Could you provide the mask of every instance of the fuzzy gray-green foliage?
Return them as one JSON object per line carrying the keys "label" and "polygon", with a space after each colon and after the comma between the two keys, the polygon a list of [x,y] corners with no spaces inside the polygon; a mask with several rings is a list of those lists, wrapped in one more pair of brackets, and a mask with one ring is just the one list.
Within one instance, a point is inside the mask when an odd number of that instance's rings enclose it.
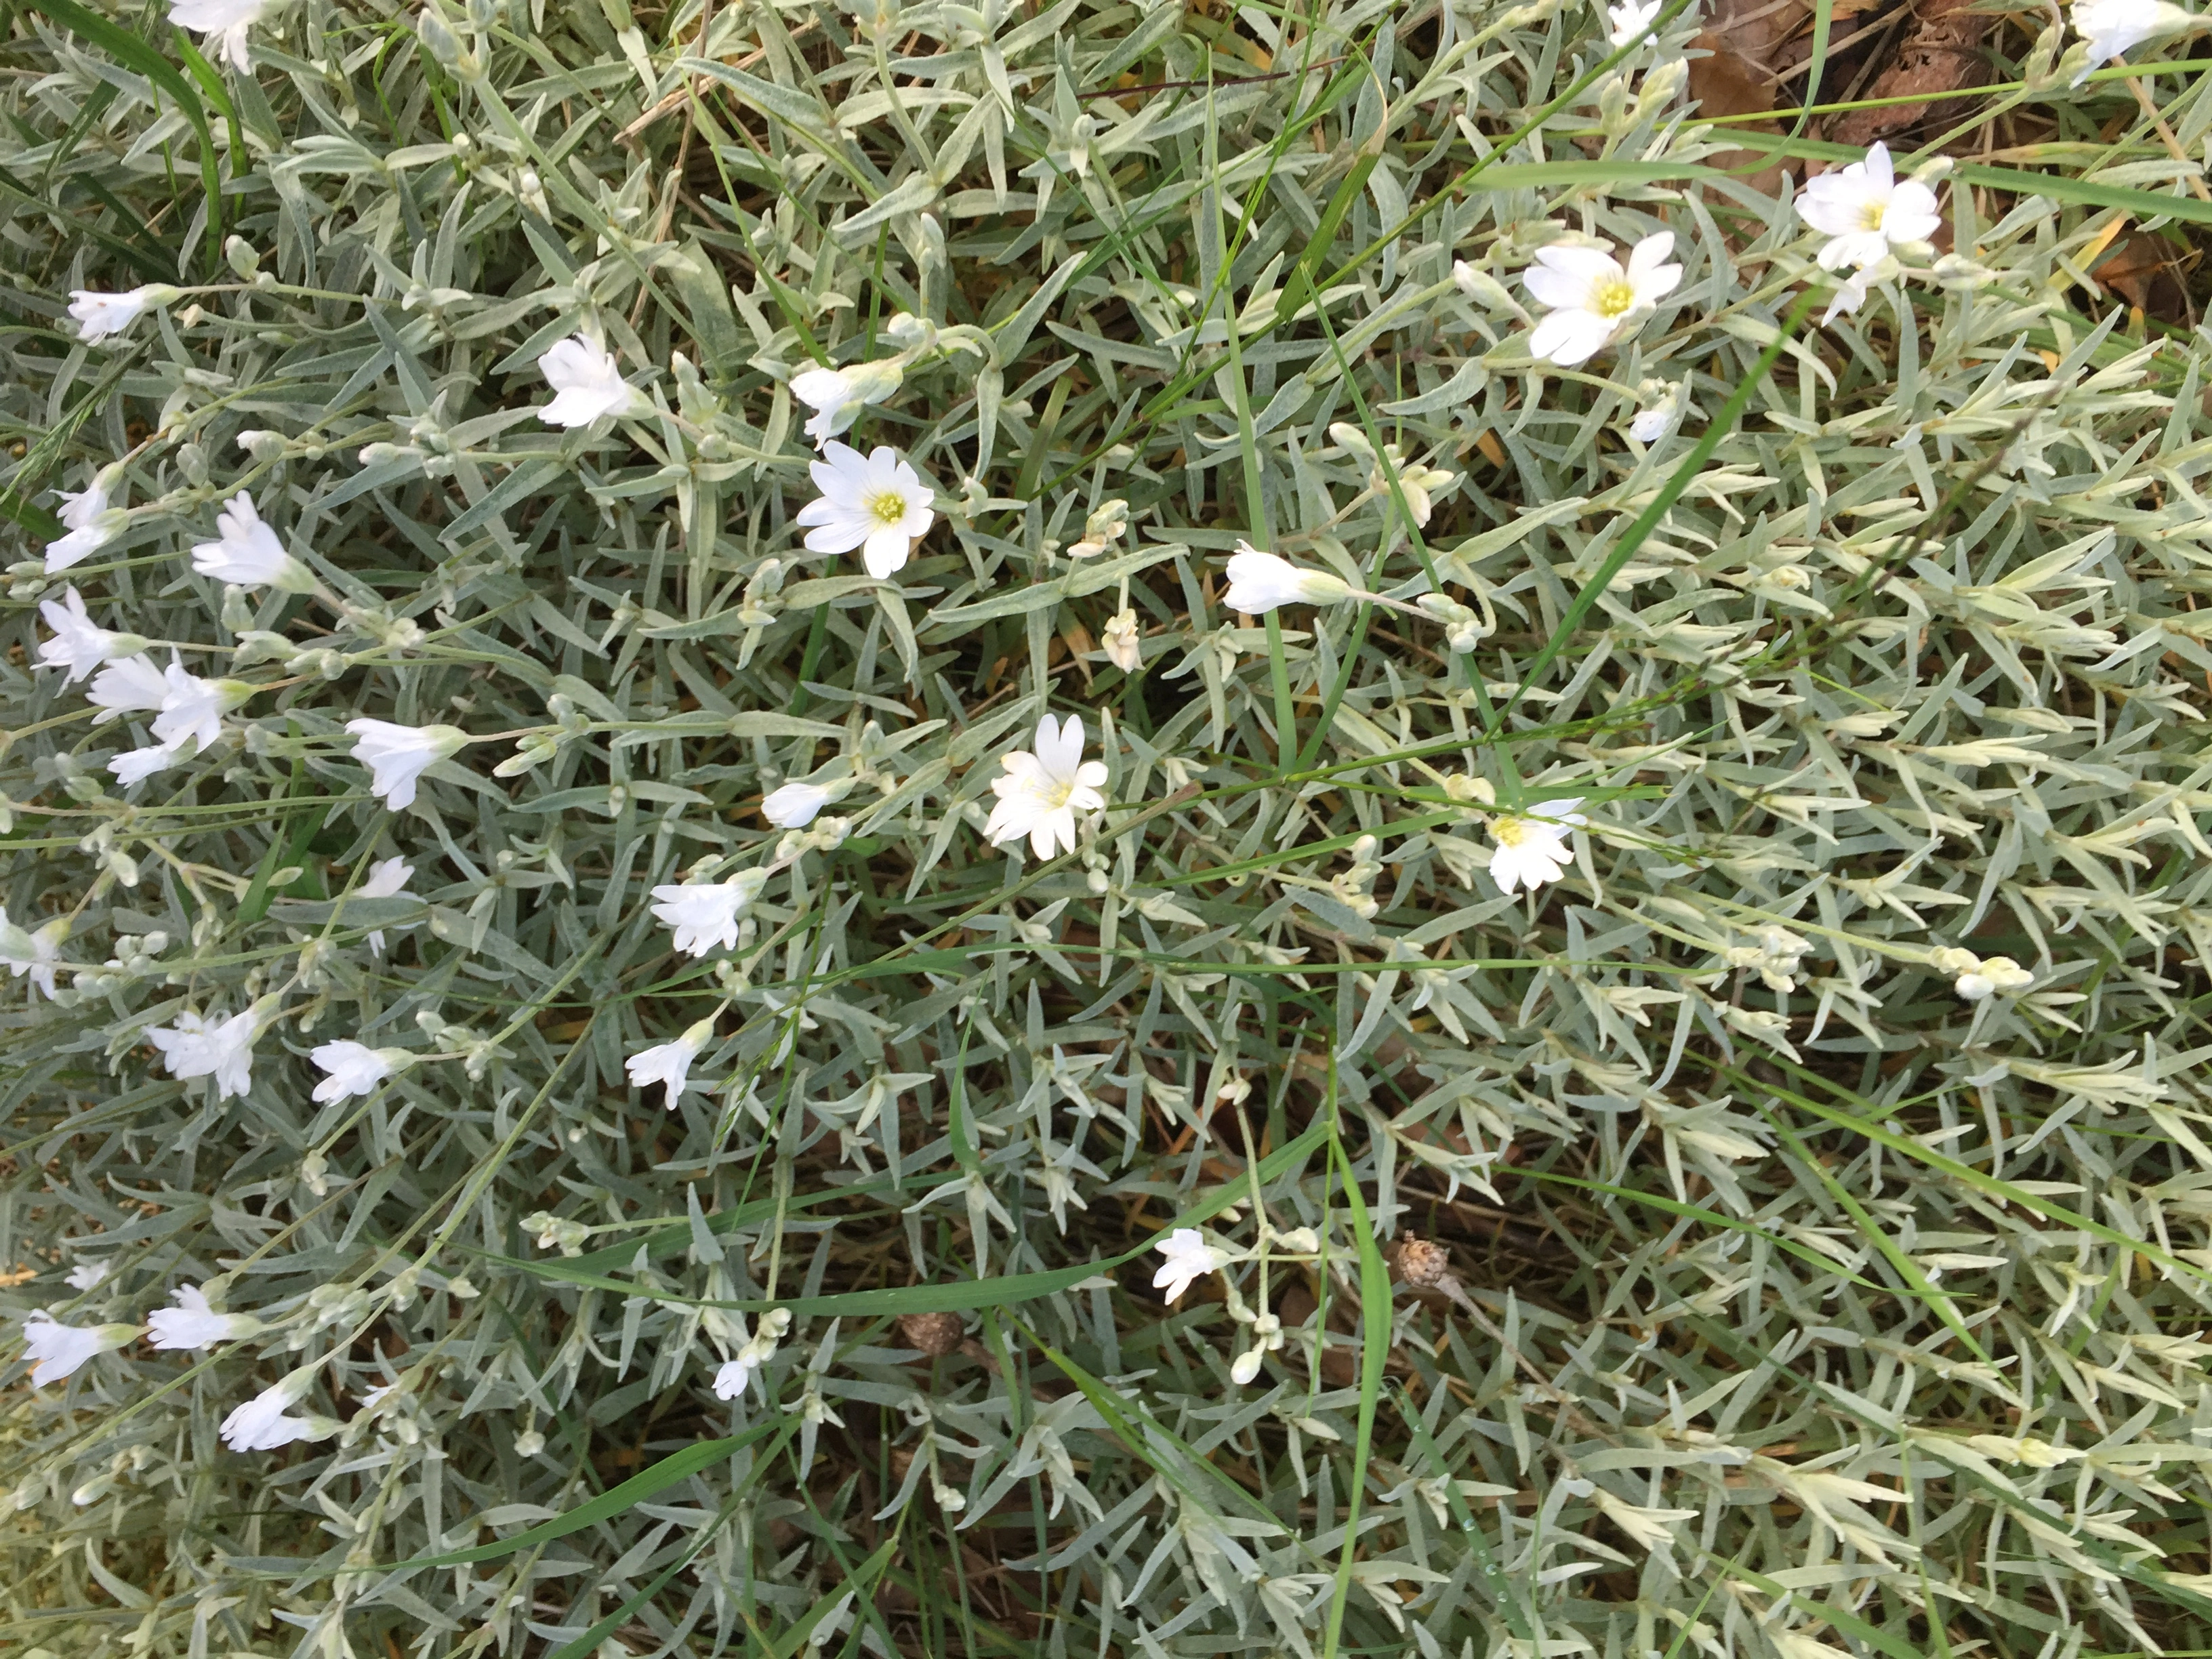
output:
{"label": "fuzzy gray-green foliage", "polygon": [[[133,1325],[189,1284],[264,1328],[202,1353],[125,1346],[5,1401],[9,1633],[57,1653],[1004,1653],[2049,1654],[2203,1644],[2208,1285],[2207,908],[2203,337],[2145,335],[2080,274],[2120,210],[1954,182],[1946,284],[1908,276],[1823,331],[1789,316],[1817,246],[1786,204],[1702,166],[1725,147],[1681,102],[1686,15],[1607,72],[1601,16],[1473,3],[1187,12],[1168,4],[472,6],[466,14],[306,0],[254,26],[251,74],[193,60],[156,13],[14,12],[1,85],[9,594],[6,915],[22,931],[67,919],[51,1001],[15,986],[5,1013],[7,1306]],[[937,490],[936,529],[887,581],[800,545],[812,454],[787,382],[811,363],[880,361],[905,341],[905,382],[847,436],[899,447]],[[213,746],[126,792],[104,763],[148,739],[34,659],[64,584],[99,621],[256,686]],[[1615,350],[1569,372],[1531,360],[1518,272],[1563,234],[1624,244],[1666,228],[1686,279]],[[1046,711],[1082,714],[1113,805],[1056,860],[984,843],[990,781]],[[1241,618],[1222,605],[1222,558],[1243,538],[1400,599],[1451,594],[1461,633],[1357,602]],[[2045,80],[2141,223],[2195,203],[2130,99]],[[653,411],[567,433],[541,424],[540,354],[579,329],[603,337]],[[732,951],[677,957],[647,895],[701,867],[775,866]],[[243,489],[323,591],[224,592],[184,556]],[[361,715],[492,737],[434,767],[407,811],[374,800],[343,726]],[[1558,884],[1501,896],[1485,814],[1573,796],[1589,820]],[[168,1075],[149,1028],[264,1008],[246,1094]],[[126,455],[115,538],[50,579],[52,496]],[[224,1449],[225,1414],[302,1366],[301,1409],[344,1428],[276,1453]],[[428,1055],[365,1097],[316,1103],[307,1049],[337,1036]],[[1170,1224],[1252,1255],[1167,1306],[1148,1277]],[[678,1109],[629,1086],[624,1059],[717,1015]],[[190,289],[93,347],[63,319],[69,289]],[[852,787],[796,843],[760,823],[758,798],[807,775]],[[740,1401],[708,1388],[775,1307],[792,1322]],[[1443,1287],[1393,1283],[1397,1244],[1416,1231],[1454,1251]],[[893,1316],[962,1311],[967,1346],[920,1358]],[[1143,669],[1125,676],[1097,643],[1125,602],[1139,618]],[[1271,1307],[1284,1340],[1247,1387],[1229,1369]],[[2033,981],[1970,1002],[1954,982],[2002,955]],[[2179,143],[2198,152],[2212,106],[2169,77]],[[360,898],[372,863],[410,863],[411,896]],[[1625,433],[1674,384],[1681,413],[1649,447]],[[1629,527],[1686,466],[1684,493],[1647,538]],[[677,1479],[586,1506],[670,1456]]]}

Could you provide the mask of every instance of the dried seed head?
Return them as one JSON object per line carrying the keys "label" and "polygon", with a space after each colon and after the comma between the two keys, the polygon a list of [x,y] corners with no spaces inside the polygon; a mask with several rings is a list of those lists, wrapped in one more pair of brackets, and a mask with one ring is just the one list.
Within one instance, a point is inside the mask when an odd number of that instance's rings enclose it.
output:
{"label": "dried seed head", "polygon": [[895,1322],[899,1337],[905,1345],[934,1358],[952,1353],[959,1347],[963,1334],[963,1322],[958,1314],[940,1311],[900,1316]]}
{"label": "dried seed head", "polygon": [[1447,1250],[1439,1244],[1416,1237],[1408,1237],[1400,1246],[1397,1263],[1401,1277],[1407,1284],[1424,1288],[1435,1287],[1448,1275],[1451,1263]]}

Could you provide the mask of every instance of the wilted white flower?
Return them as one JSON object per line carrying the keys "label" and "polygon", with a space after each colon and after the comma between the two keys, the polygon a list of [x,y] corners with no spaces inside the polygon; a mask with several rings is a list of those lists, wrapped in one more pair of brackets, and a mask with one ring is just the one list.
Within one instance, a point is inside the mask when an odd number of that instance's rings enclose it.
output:
{"label": "wilted white flower", "polygon": [[243,1340],[256,1334],[263,1328],[261,1321],[250,1316],[221,1314],[211,1310],[203,1287],[180,1286],[173,1293],[176,1307],[155,1310],[149,1316],[152,1347],[162,1351],[205,1349],[221,1341]]}
{"label": "wilted white flower", "polygon": [[1176,1229],[1164,1242],[1157,1246],[1164,1259],[1156,1270],[1152,1283],[1154,1288],[1166,1290],[1168,1302],[1174,1303],[1198,1279],[1224,1267],[1230,1259],[1224,1251],[1206,1243],[1202,1234],[1195,1228]]}
{"label": "wilted white flower", "polygon": [[1628,46],[1649,29],[1664,7],[1665,0],[1623,0],[1623,3],[1610,6],[1607,9],[1609,44],[1617,49]]}
{"label": "wilted white flower", "polygon": [[73,289],[68,314],[78,324],[79,337],[86,343],[95,343],[126,329],[148,309],[167,305],[180,295],[180,290],[168,284],[153,283],[120,293]]}
{"label": "wilted white flower", "polygon": [[110,508],[112,489],[120,482],[120,465],[103,469],[82,492],[60,492],[59,518],[68,533],[46,546],[43,563],[46,574],[56,574],[77,564],[115,536],[127,520],[127,514]]}
{"label": "wilted white flower", "polygon": [[250,70],[247,38],[249,28],[264,16],[270,0],[170,0],[168,16],[171,24],[199,33],[218,58],[242,73]]}
{"label": "wilted white flower", "polygon": [[1996,994],[2008,994],[2033,984],[2035,975],[2009,957],[1999,956],[1982,960],[1974,967],[1959,974],[1954,985],[1956,994],[1968,1002],[1978,1002]]}
{"label": "wilted white flower", "polygon": [[674,1110],[687,1085],[689,1070],[700,1050],[712,1039],[714,1023],[711,1018],[696,1023],[674,1041],[645,1049],[629,1057],[625,1064],[632,1085],[643,1091],[656,1084],[665,1085],[665,1108]]}
{"label": "wilted white flower", "polygon": [[[727,1401],[741,1397],[756,1373],[774,1354],[792,1319],[788,1310],[778,1307],[762,1315],[757,1332],[744,1342],[738,1355],[719,1368],[712,1386],[716,1397]],[[738,1325],[742,1334],[742,1317]]]}
{"label": "wilted white flower", "polygon": [[[2187,31],[2196,26],[2199,19],[2180,7],[2157,0],[2076,0],[2069,13],[2074,29],[2084,38],[2090,65],[2115,58],[2150,40]],[[2087,67],[2074,78],[2076,86],[2087,79]]]}
{"label": "wilted white flower", "polygon": [[59,1323],[45,1310],[35,1310],[26,1318],[22,1330],[28,1357],[35,1362],[29,1378],[35,1386],[65,1379],[95,1355],[120,1347],[136,1339],[140,1331],[137,1326],[113,1324],[80,1328]]}
{"label": "wilted white flower", "polygon": [[418,728],[366,718],[348,721],[345,730],[356,739],[353,757],[372,769],[371,792],[393,811],[404,810],[415,802],[418,779],[429,767],[458,753],[469,741],[465,733],[451,726],[435,725]]}
{"label": "wilted white flower", "polygon": [[763,814],[772,825],[786,829],[803,828],[811,823],[825,805],[840,798],[842,792],[834,787],[793,781],[782,786],[765,796],[762,805]]}
{"label": "wilted white flower", "polygon": [[1674,240],[1672,232],[1662,232],[1640,240],[1632,250],[1626,270],[1610,252],[1580,246],[1554,245],[1540,249],[1522,279],[1531,296],[1550,309],[1536,325],[1529,346],[1534,356],[1568,368],[1589,359],[1656,307],[1682,280],[1683,266],[1666,263]]}
{"label": "wilted white flower", "polygon": [[111,1264],[104,1261],[80,1261],[65,1276],[65,1282],[80,1291],[89,1291],[95,1288],[106,1279],[111,1270]]}
{"label": "wilted white flower", "polygon": [[1942,225],[1935,191],[1919,182],[1896,180],[1886,144],[1876,143],[1863,161],[1809,179],[1797,204],[1800,214],[1809,226],[1830,238],[1818,254],[1818,263],[1826,270],[1864,270],[1884,260],[1897,245],[1925,242]]}
{"label": "wilted white flower", "polygon": [[539,359],[539,368],[556,394],[538,413],[543,422],[570,428],[586,426],[604,416],[640,411],[647,405],[642,395],[623,380],[618,362],[609,350],[579,334],[556,342]]}
{"label": "wilted white flower", "polygon": [[120,752],[107,762],[107,769],[125,787],[134,787],[147,778],[176,763],[182,757],[179,746],[165,744],[154,744],[137,750]]}
{"label": "wilted white flower", "polygon": [[1581,805],[1581,797],[1544,801],[1529,808],[1529,817],[1500,816],[1492,818],[1488,828],[1496,845],[1489,866],[1492,878],[1504,893],[1512,894],[1517,884],[1530,890],[1559,879],[1572,857],[1568,844],[1569,827],[1586,823],[1585,817],[1574,810]]}
{"label": "wilted white flower", "polygon": [[877,447],[866,458],[848,445],[831,441],[824,445],[825,459],[811,464],[810,471],[821,496],[801,509],[797,522],[810,528],[805,545],[815,553],[838,554],[860,549],[867,574],[882,580],[905,566],[914,540],[926,533],[933,523],[933,495],[913,467],[889,446]]}
{"label": "wilted white flower", "polygon": [[817,412],[805,423],[804,431],[820,446],[852,427],[864,406],[883,402],[897,393],[903,374],[897,362],[887,361],[837,368],[816,367],[793,376],[789,384],[793,395]]}
{"label": "wilted white flower", "polygon": [[1137,614],[1133,607],[1125,607],[1109,620],[1103,630],[1103,647],[1109,661],[1125,674],[1134,673],[1141,666],[1142,658]]}
{"label": "wilted white flower", "polygon": [[303,1398],[312,1385],[313,1369],[302,1367],[234,1409],[224,1419],[220,1432],[225,1444],[236,1452],[277,1449],[297,1441],[325,1438],[340,1426],[326,1419],[288,1416],[289,1408]]}
{"label": "wilted white flower", "polygon": [[226,503],[217,515],[218,539],[194,544],[190,552],[195,571],[216,580],[247,586],[272,586],[289,592],[310,592],[315,585],[312,573],[286,551],[272,530],[261,520],[252,499],[242,491]]}
{"label": "wilted white flower", "polygon": [[251,1085],[252,1047],[258,1036],[260,1019],[256,1008],[250,1007],[224,1020],[214,1020],[187,1010],[179,1012],[173,1025],[149,1027],[143,1035],[161,1053],[167,1073],[181,1080],[212,1075],[219,1098],[246,1095]]}
{"label": "wilted white flower", "polygon": [[0,908],[0,965],[6,965],[13,977],[28,975],[32,984],[51,1000],[56,990],[56,970],[61,943],[67,938],[69,928],[67,918],[57,918],[29,933],[9,922],[3,907]]}
{"label": "wilted white flower", "polygon": [[[401,857],[392,857],[374,864],[356,891],[357,896],[374,898],[395,896],[404,891],[414,872],[414,868]],[[385,933],[376,929],[367,935],[367,942],[373,955],[381,955],[385,946]]]}
{"label": "wilted white flower", "polygon": [[702,957],[716,947],[733,948],[738,939],[738,921],[765,884],[766,874],[756,868],[741,872],[724,882],[656,885],[652,890],[653,915],[674,931],[673,949]]}
{"label": "wilted white flower", "polygon": [[102,629],[92,623],[84,600],[74,586],[65,587],[60,600],[42,600],[39,610],[54,637],[40,643],[38,654],[42,666],[66,668],[65,684],[93,673],[112,656],[134,654],[129,651],[118,651],[118,641],[143,649],[143,641]]}
{"label": "wilted white flower", "polygon": [[984,830],[993,846],[1005,846],[1027,836],[1036,858],[1052,858],[1056,846],[1072,851],[1076,844],[1076,812],[1099,810],[1106,804],[1098,787],[1107,781],[1108,769],[1103,763],[1082,761],[1085,735],[1081,717],[1071,714],[1063,724],[1049,714],[1042,717],[1035,732],[1035,751],[1012,750],[1001,757],[1002,775],[991,781],[997,800]]}
{"label": "wilted white flower", "polygon": [[1228,586],[1224,599],[1230,608],[1245,615],[1261,615],[1288,604],[1331,605],[1352,595],[1350,585],[1331,573],[1303,569],[1273,554],[1261,551],[1242,543],[1227,562]]}
{"label": "wilted white flower", "polygon": [[374,1049],[353,1040],[338,1040],[316,1047],[309,1053],[312,1062],[326,1074],[312,1092],[313,1100],[327,1103],[356,1095],[368,1095],[410,1057],[404,1051]]}

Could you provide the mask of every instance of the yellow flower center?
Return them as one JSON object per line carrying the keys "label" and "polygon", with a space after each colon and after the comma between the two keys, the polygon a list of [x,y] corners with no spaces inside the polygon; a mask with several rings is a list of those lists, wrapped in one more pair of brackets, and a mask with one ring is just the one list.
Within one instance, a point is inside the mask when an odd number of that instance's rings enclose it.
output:
{"label": "yellow flower center", "polygon": [[1636,302],[1635,289],[1624,276],[1601,279],[1591,289],[1589,308],[1599,316],[1608,319],[1618,319],[1632,309]]}
{"label": "yellow flower center", "polygon": [[1859,215],[1862,231],[1876,232],[1882,229],[1887,204],[1880,201],[1869,201],[1862,205]]}
{"label": "yellow flower center", "polygon": [[1528,839],[1529,831],[1527,825],[1520,819],[1513,817],[1499,817],[1492,820],[1490,829],[1492,837],[1500,846],[1510,848],[1517,847]]}
{"label": "yellow flower center", "polygon": [[887,528],[895,527],[902,522],[907,514],[908,503],[903,495],[897,490],[890,489],[878,492],[866,499],[866,508],[877,523]]}
{"label": "yellow flower center", "polygon": [[1071,799],[1075,786],[1073,780],[1055,780],[1048,783],[1039,793],[1041,802],[1047,811],[1055,811],[1066,806]]}

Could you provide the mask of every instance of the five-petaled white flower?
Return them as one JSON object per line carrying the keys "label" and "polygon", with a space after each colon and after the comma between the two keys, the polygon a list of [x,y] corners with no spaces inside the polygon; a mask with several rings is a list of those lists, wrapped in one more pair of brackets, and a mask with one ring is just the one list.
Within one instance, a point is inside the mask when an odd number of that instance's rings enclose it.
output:
{"label": "five-petaled white flower", "polygon": [[172,1026],[149,1028],[143,1035],[161,1052],[167,1069],[172,1076],[184,1080],[210,1075],[215,1079],[218,1099],[246,1094],[251,1085],[252,1050],[261,1021],[258,1007],[250,1007],[223,1020],[205,1018],[188,1010],[179,1012]]}
{"label": "five-petaled white flower", "polygon": [[1166,1290],[1168,1302],[1174,1304],[1194,1280],[1224,1267],[1230,1259],[1224,1251],[1206,1243],[1203,1235],[1196,1229],[1184,1228],[1173,1231],[1167,1240],[1156,1246],[1165,1259],[1156,1271],[1152,1282],[1153,1288]]}
{"label": "five-petaled white flower", "polygon": [[330,1103],[356,1095],[368,1095],[412,1058],[403,1050],[372,1048],[354,1040],[342,1039],[318,1046],[309,1052],[312,1062],[326,1074],[313,1091],[314,1101]]}
{"label": "five-petaled white flower", "polygon": [[54,635],[40,645],[39,656],[41,666],[66,668],[64,684],[70,684],[94,672],[112,657],[133,654],[132,649],[118,649],[118,641],[143,650],[143,641],[101,629],[91,622],[84,600],[73,586],[64,589],[61,599],[41,601],[40,612]]}
{"label": "five-petaled white flower", "polygon": [[1048,713],[1041,718],[1035,733],[1035,751],[1014,750],[1000,757],[1003,774],[990,784],[998,799],[986,825],[986,836],[994,846],[1006,846],[1026,837],[1038,859],[1052,858],[1056,847],[1073,852],[1076,843],[1076,812],[1100,810],[1106,804],[1098,787],[1107,781],[1108,768],[1101,762],[1083,762],[1084,727],[1080,716],[1070,714],[1063,724]]}
{"label": "five-petaled white flower", "polygon": [[1528,816],[1499,815],[1490,819],[1489,831],[1496,843],[1488,870],[1503,892],[1510,895],[1517,884],[1531,891],[1541,885],[1559,879],[1572,856],[1568,842],[1571,827],[1583,825],[1588,820],[1576,810],[1581,804],[1582,797],[1547,800],[1530,806]]}
{"label": "five-petaled white flower", "polygon": [[4,908],[0,908],[0,965],[5,965],[15,978],[28,975],[32,984],[51,1000],[54,996],[60,944],[67,938],[69,928],[67,918],[57,918],[29,933],[9,921]]}
{"label": "five-petaled white flower", "polygon": [[1818,263],[1825,270],[1864,270],[1887,258],[1897,245],[1924,242],[1936,232],[1942,222],[1934,191],[1915,180],[1897,181],[1886,145],[1877,142],[1862,161],[1810,179],[1799,199],[1798,210],[1808,224],[1830,239],[1819,252]]}
{"label": "five-petaled white flower", "polygon": [[313,1382],[313,1368],[303,1368],[290,1374],[227,1415],[221,1426],[221,1437],[230,1449],[239,1452],[276,1449],[298,1441],[323,1438],[336,1431],[340,1425],[328,1419],[288,1416],[289,1408],[306,1395]]}
{"label": "five-petaled white flower", "polygon": [[191,1351],[208,1348],[221,1341],[242,1340],[258,1334],[263,1328],[261,1321],[251,1316],[222,1314],[212,1310],[203,1287],[180,1286],[173,1293],[176,1307],[155,1310],[149,1316],[152,1348],[165,1351]]}
{"label": "five-petaled white flower", "polygon": [[[774,1354],[792,1318],[787,1310],[777,1308],[763,1315],[757,1332],[744,1341],[738,1355],[720,1367],[712,1384],[716,1397],[727,1401],[740,1397],[757,1371]],[[743,1331],[741,1317],[738,1328]]]}
{"label": "five-petaled white flower", "polygon": [[190,550],[194,570],[220,581],[249,586],[272,586],[289,592],[311,592],[315,584],[312,574],[287,551],[272,530],[260,518],[252,499],[242,491],[223,505],[217,516],[218,539],[195,544]]}
{"label": "five-petaled white flower", "polygon": [[29,1376],[34,1386],[65,1379],[95,1355],[125,1346],[140,1334],[137,1326],[112,1324],[93,1327],[76,1327],[58,1322],[46,1310],[36,1310],[27,1316],[21,1330],[29,1358],[36,1362]]}
{"label": "five-petaled white flower", "polygon": [[665,1086],[665,1108],[674,1110],[687,1085],[689,1070],[698,1053],[713,1038],[714,1023],[710,1018],[691,1025],[676,1040],[641,1051],[627,1059],[626,1066],[632,1085],[643,1091],[657,1084]]}
{"label": "five-petaled white flower", "polygon": [[250,70],[247,40],[248,29],[265,14],[270,0],[170,0],[168,16],[172,24],[202,35],[204,41],[213,45],[216,56],[241,73]]}
{"label": "five-petaled white flower", "polygon": [[1617,50],[1645,34],[1664,7],[1664,0],[1624,0],[1607,8],[1608,42]]}
{"label": "five-petaled white flower", "polygon": [[44,553],[44,571],[51,576],[74,567],[115,537],[127,521],[127,513],[111,507],[112,491],[121,484],[120,464],[102,470],[83,491],[59,492],[61,503],[58,516],[68,533],[46,544]]}
{"label": "five-petaled white flower", "polygon": [[766,872],[749,868],[720,883],[690,883],[658,885],[652,890],[653,915],[673,930],[673,949],[702,957],[719,945],[729,949],[738,943],[738,921],[765,884]]}
{"label": "five-petaled white flower", "polygon": [[860,549],[867,574],[882,580],[905,566],[914,540],[927,532],[933,523],[933,495],[915,469],[890,446],[879,447],[865,457],[849,446],[831,440],[824,445],[825,459],[811,464],[810,471],[821,496],[801,509],[797,522],[810,528],[805,542],[809,550],[833,555]]}
{"label": "five-petaled white flower", "polygon": [[898,392],[903,374],[897,362],[887,361],[837,368],[817,367],[795,374],[789,383],[793,394],[816,411],[805,424],[804,431],[819,447],[852,427],[864,406],[885,401]]}
{"label": "five-petaled white flower", "polygon": [[[414,872],[413,867],[398,856],[374,863],[356,891],[356,896],[372,898],[397,896],[404,891]],[[380,929],[368,933],[367,941],[373,955],[381,955],[385,946],[385,933]]]}
{"label": "five-petaled white flower", "polygon": [[1244,615],[1261,615],[1289,604],[1332,605],[1348,598],[1353,591],[1349,584],[1331,573],[1303,569],[1271,553],[1258,550],[1242,542],[1225,567],[1229,585],[1224,597],[1228,607]]}
{"label": "five-petaled white flower", "polygon": [[450,757],[468,744],[468,735],[453,726],[436,724],[419,728],[365,718],[348,721],[345,730],[356,738],[353,757],[372,769],[371,792],[393,811],[404,810],[415,802],[418,779],[431,766]]}
{"label": "five-petaled white flower", "polygon": [[[2073,27],[2085,40],[2088,65],[2115,58],[2148,40],[2186,31],[2197,26],[2200,19],[2179,6],[2156,0],[2075,0],[2070,13]],[[2074,85],[2081,85],[2088,72],[2087,64],[2074,78]]]}
{"label": "five-petaled white flower", "polygon": [[762,804],[762,811],[768,822],[779,828],[799,829],[810,824],[825,805],[840,798],[842,792],[836,787],[802,782],[789,782],[768,793]]}
{"label": "five-petaled white flower", "polygon": [[1550,310],[1537,325],[1529,343],[1533,354],[1565,368],[1584,362],[1650,311],[1681,282],[1683,266],[1667,263],[1674,240],[1672,232],[1662,232],[1640,240],[1632,250],[1626,270],[1611,253],[1591,247],[1556,244],[1540,249],[1522,280],[1531,296]]}
{"label": "five-petaled white flower", "polygon": [[96,343],[128,328],[148,309],[167,305],[179,296],[181,290],[168,284],[153,283],[120,293],[73,289],[68,314],[78,324],[79,337],[86,343]]}
{"label": "five-petaled white flower", "polygon": [[579,334],[557,341],[539,358],[539,368],[556,394],[538,413],[544,423],[573,428],[586,426],[605,416],[640,412],[647,406],[644,397],[623,380],[617,359],[604,347]]}

